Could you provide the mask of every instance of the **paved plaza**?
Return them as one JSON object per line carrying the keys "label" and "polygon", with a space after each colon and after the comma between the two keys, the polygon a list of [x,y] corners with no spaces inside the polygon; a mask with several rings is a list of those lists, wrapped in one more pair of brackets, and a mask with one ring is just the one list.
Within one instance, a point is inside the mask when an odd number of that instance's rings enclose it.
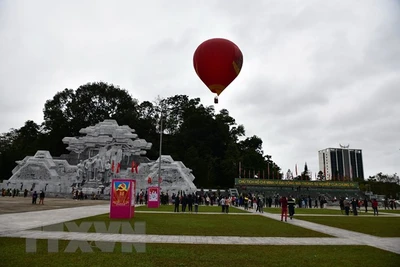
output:
{"label": "paved plaza", "polygon": [[[215,244],[260,245],[367,245],[395,253],[400,254],[400,238],[383,238],[341,229],[318,224],[301,220],[288,220],[288,224],[294,225],[327,234],[334,237],[315,238],[285,237],[250,237],[228,236],[205,236],[167,235],[123,234],[93,233],[59,232],[33,230],[31,229],[64,222],[109,213],[109,204],[103,204],[106,202],[94,201],[89,202],[81,201],[77,203],[73,200],[68,200],[46,199],[50,207],[58,206],[58,209],[27,211],[24,205],[18,206],[18,200],[8,200],[0,199],[0,237],[15,237],[37,239],[54,239],[92,241],[120,242],[135,243],[163,243],[192,244]],[[280,215],[265,212],[261,213],[250,212],[248,213],[229,213],[240,216],[264,216],[271,219],[280,220]],[[5,202],[13,203],[15,208],[21,212],[12,213],[3,211],[1,207],[5,206]],[[202,213],[200,214],[213,214],[223,216],[225,214],[217,213]],[[151,213],[151,211],[135,211],[139,213]],[[35,205],[30,204],[32,209],[36,209]],[[399,216],[398,214],[388,215],[386,216]],[[75,202],[76,207],[70,207]],[[10,206],[5,210],[11,210]]]}

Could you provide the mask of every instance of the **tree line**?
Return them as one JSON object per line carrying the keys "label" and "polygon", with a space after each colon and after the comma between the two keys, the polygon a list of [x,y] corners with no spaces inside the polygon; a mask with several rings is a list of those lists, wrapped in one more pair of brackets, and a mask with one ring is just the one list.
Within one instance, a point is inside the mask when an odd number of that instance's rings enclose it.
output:
{"label": "tree line", "polygon": [[193,170],[196,187],[213,188],[225,188],[232,187],[235,179],[240,175],[247,178],[256,174],[261,178],[278,179],[282,178],[281,168],[271,159],[271,155],[264,155],[261,137],[255,136],[245,137],[245,127],[237,123],[225,108],[216,113],[214,106],[205,106],[200,103],[200,98],[190,98],[186,95],[177,95],[154,101],[146,101],[140,102],[129,94],[126,90],[114,85],[102,82],[86,83],[76,89],[66,89],[56,93],[52,99],[46,101],[43,111],[44,115],[44,123],[38,124],[29,119],[20,129],[12,129],[8,132],[0,135],[0,180],[9,179],[12,175],[11,171],[16,165],[15,161],[21,160],[26,156],[32,156],[38,150],[47,150],[55,157],[68,153],[62,139],[68,136],[80,136],[79,129],[94,125],[106,119],[115,119],[119,125],[127,125],[136,130],[138,136],[153,144],[151,150],[147,152],[147,157],[153,160],[158,158],[160,127],[160,117],[162,113],[163,127],[163,136],[162,149],[163,155],[171,155],[174,160],[181,161],[189,168]]}

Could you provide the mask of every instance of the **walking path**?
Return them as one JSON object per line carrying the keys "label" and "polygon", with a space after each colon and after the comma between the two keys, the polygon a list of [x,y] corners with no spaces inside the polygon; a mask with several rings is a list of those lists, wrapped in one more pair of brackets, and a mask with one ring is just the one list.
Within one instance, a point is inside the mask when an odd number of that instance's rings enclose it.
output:
{"label": "walking path", "polygon": [[5,232],[11,232],[30,229],[36,228],[44,226],[49,225],[60,223],[67,221],[75,220],[92,216],[108,213],[110,205],[108,204],[106,205],[99,205],[80,207],[49,210],[26,212],[19,213],[1,214],[0,217],[0,236]]}
{"label": "walking path", "polygon": [[197,212],[199,213],[191,212],[181,212],[163,211],[145,211],[135,210],[135,213],[147,213],[166,214],[177,214],[175,215],[184,214],[198,214],[217,215],[228,215],[226,214],[233,215],[240,215],[251,216],[254,214],[247,212],[243,213],[231,212],[227,213],[217,212]]}
{"label": "walking path", "polygon": [[[400,238],[384,238],[356,232],[342,229],[319,224],[306,221],[302,220],[290,220],[289,218],[288,223],[304,228],[312,230],[334,236],[340,238],[344,238],[356,242],[360,245],[366,245],[375,247],[395,253],[400,254]],[[281,218],[280,214],[273,214],[263,212],[265,213],[258,213],[259,215],[267,217],[273,219],[278,220],[282,219]],[[314,216],[310,214],[309,216]]]}
{"label": "walking path", "polygon": [[[382,238],[314,223],[301,220],[289,220],[287,223],[334,236],[333,238],[306,238],[292,237],[288,238],[278,237],[249,237],[227,236],[190,236],[160,235],[128,234],[88,233],[66,232],[37,231],[28,230],[40,227],[107,213],[109,212],[109,205],[94,205],[96,206],[70,208],[9,214],[0,215],[0,237],[15,237],[37,239],[53,239],[112,242],[141,243],[167,243],[190,244],[232,244],[255,245],[367,245],[400,254],[400,238]],[[276,220],[280,220],[280,214],[262,213],[256,213],[252,210],[251,213],[237,213],[234,215],[245,215],[262,216]],[[199,213],[202,214],[221,214],[219,213]]]}

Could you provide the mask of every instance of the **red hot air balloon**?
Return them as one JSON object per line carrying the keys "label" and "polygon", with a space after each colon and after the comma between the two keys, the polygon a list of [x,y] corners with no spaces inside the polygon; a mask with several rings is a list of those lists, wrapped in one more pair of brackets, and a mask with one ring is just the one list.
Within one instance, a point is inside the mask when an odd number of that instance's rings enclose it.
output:
{"label": "red hot air balloon", "polygon": [[228,40],[220,38],[214,38],[206,41],[199,45],[194,54],[193,62],[196,73],[203,82],[210,90],[212,92],[218,94],[215,98],[215,103],[218,103],[218,97],[222,92],[238,75],[242,67],[243,61],[243,56],[237,45]]}

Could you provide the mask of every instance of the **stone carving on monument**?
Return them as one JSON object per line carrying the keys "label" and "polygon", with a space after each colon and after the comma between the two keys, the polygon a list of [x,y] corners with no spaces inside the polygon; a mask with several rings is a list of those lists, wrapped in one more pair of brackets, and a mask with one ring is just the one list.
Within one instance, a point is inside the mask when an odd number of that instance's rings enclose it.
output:
{"label": "stone carving on monument", "polygon": [[76,183],[75,174],[77,171],[77,166],[72,166],[65,160],[58,160],[53,158],[48,151],[37,151],[34,156],[27,156],[22,160],[16,162],[17,166],[13,169],[11,178],[7,181],[4,181],[0,187],[4,187],[8,184],[7,188],[17,188],[21,190],[36,191],[47,189],[45,190],[49,192],[60,193],[70,190],[71,184]]}
{"label": "stone carving on monument", "polygon": [[[195,178],[193,174],[191,169],[187,168],[181,161],[174,161],[171,156],[167,155],[162,155],[161,158],[161,184],[160,182],[161,191],[168,192],[170,195],[179,191],[183,191],[187,193],[191,193],[196,191],[197,189],[193,182]],[[132,177],[137,180],[137,188],[144,189],[149,186],[158,186],[159,167],[159,163],[160,157],[156,161],[145,163],[140,164],[138,169],[138,173],[132,173]],[[151,184],[149,184],[149,177],[151,181]]]}
{"label": "stone carving on monument", "polygon": [[143,139],[138,139],[137,133],[135,135],[135,130],[125,125],[121,126],[114,120],[106,120],[93,126],[81,129],[80,133],[86,135],[81,137],[64,137],[63,142],[68,145],[67,150],[74,152],[80,157],[81,154],[86,155],[79,161],[79,178],[82,179],[82,191],[87,194],[96,193],[100,190],[104,193],[109,185],[112,178],[128,178],[129,174],[128,169],[132,155],[145,155],[152,145]]}
{"label": "stone carving on monument", "polygon": [[[144,156],[152,145],[143,139],[139,139],[134,129],[125,125],[121,126],[114,120],[106,120],[95,125],[81,129],[80,133],[84,136],[76,137],[66,137],[62,140],[71,154],[61,156],[61,158],[53,158],[48,151],[39,151],[33,156],[25,157],[22,161],[17,161],[11,178],[3,182],[0,187],[7,188],[19,188],[35,191],[44,190],[51,195],[60,195],[71,194],[73,189],[82,190],[84,194],[101,193],[105,198],[109,195],[111,179],[116,178],[137,179],[137,191],[148,188],[146,187],[157,185],[159,160],[153,161]],[[182,162],[173,160],[171,156],[161,156],[161,190],[167,191],[171,194],[181,190],[188,192],[192,192],[197,189],[193,183],[194,177],[190,170]],[[152,180],[152,184],[147,183],[149,176]]]}

